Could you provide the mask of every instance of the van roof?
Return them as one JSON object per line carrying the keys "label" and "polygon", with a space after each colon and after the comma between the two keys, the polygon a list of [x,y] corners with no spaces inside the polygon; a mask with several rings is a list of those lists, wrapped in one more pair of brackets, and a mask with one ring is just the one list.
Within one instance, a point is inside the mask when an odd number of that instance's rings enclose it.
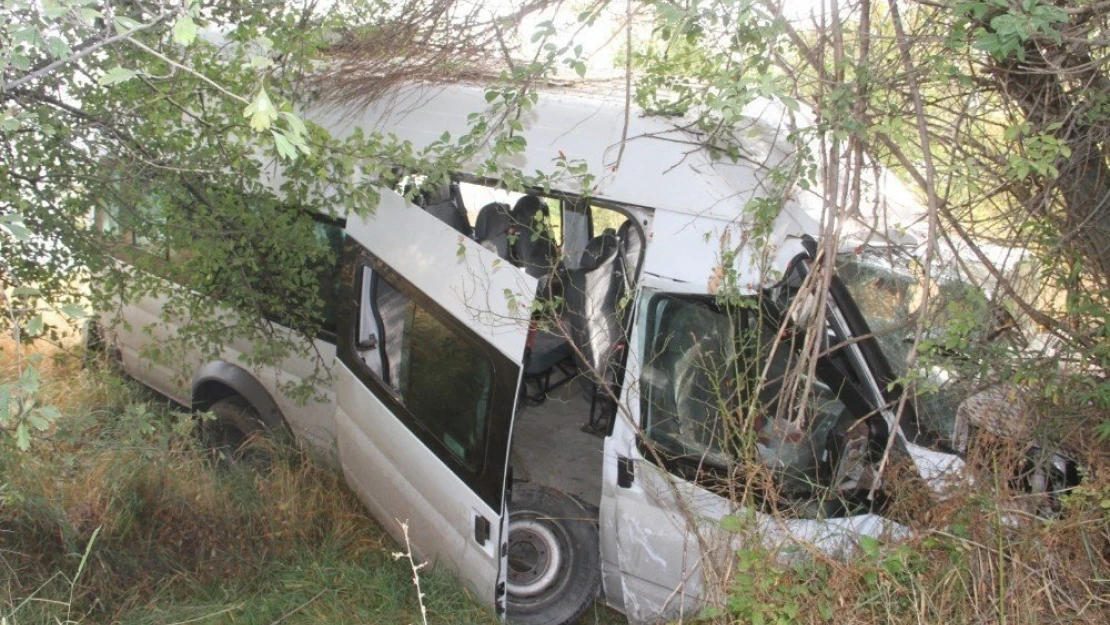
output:
{"label": "van roof", "polygon": [[[623,98],[565,87],[541,91],[537,105],[521,117],[527,148],[509,163],[527,173],[552,171],[561,154],[571,161],[581,160],[596,177],[595,197],[660,210],[732,220],[736,220],[746,200],[756,193],[767,171],[790,156],[789,144],[775,139],[786,132],[777,126],[782,116],[774,104],[765,101],[752,105],[753,110],[751,127],[738,131],[744,135],[744,158],[737,166],[723,167],[712,160],[695,135],[678,127],[682,120],[644,114],[634,106],[627,120],[628,127],[623,155],[621,149],[625,112]],[[486,89],[472,84],[410,84],[366,105],[361,110],[343,106],[318,107],[310,116],[340,137],[359,127],[366,131],[390,132],[420,148],[433,143],[447,130],[455,138],[467,132],[467,115],[487,111]],[[581,192],[574,181],[561,190],[573,193]]]}
{"label": "van roof", "polygon": [[[705,279],[705,263],[713,254],[720,255],[722,237],[730,236],[733,247],[741,242],[736,231],[744,232],[745,207],[751,199],[771,194],[775,189],[768,175],[773,168],[788,163],[795,151],[788,139],[790,114],[781,103],[759,98],[741,110],[747,124],[734,130],[742,150],[737,162],[713,158],[687,119],[649,115],[633,103],[627,116],[622,88],[611,82],[541,89],[537,103],[520,118],[527,147],[506,163],[526,173],[555,171],[557,158],[583,162],[596,178],[593,197],[652,210],[657,224],[662,213],[670,225],[698,222],[697,236],[686,235],[669,242],[654,239],[651,247],[674,246],[673,254],[659,248],[653,251],[677,259],[690,256],[692,241],[701,237],[712,249],[687,260],[700,283]],[[342,138],[357,129],[393,134],[420,149],[439,140],[446,130],[454,139],[468,131],[468,115],[487,111],[486,87],[470,84],[411,83],[371,102],[346,105],[320,103],[308,109],[308,116]],[[888,171],[881,170],[860,204],[872,214],[853,216],[856,223],[845,230],[886,233],[910,231],[923,213],[915,200]],[[818,191],[791,189],[768,242],[778,248],[800,235],[819,235],[824,204]],[[568,180],[556,187],[568,193],[581,193],[577,180]],[[680,269],[670,278],[687,280],[695,278]],[[475,167],[487,154],[479,154],[470,165]]]}

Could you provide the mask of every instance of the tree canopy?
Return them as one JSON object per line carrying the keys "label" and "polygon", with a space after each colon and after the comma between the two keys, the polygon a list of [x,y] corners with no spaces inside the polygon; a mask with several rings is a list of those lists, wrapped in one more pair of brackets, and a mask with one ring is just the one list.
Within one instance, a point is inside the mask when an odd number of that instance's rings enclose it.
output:
{"label": "tree canopy", "polygon": [[[989,376],[1034,383],[1044,397],[1082,414],[1110,407],[1110,385],[1105,384],[1108,277],[1110,273],[1110,172],[1108,168],[1107,8],[1101,0],[989,0],[981,2],[823,1],[802,10],[774,0],[525,1],[500,8],[449,0],[272,3],[51,0],[6,2],[1,12],[0,171],[7,182],[0,190],[0,279],[6,291],[7,327],[23,338],[50,335],[40,313],[45,305],[76,315],[89,296],[93,306],[165,290],[164,276],[194,288],[170,293],[169,312],[192,310],[189,346],[215,351],[234,337],[251,336],[259,359],[276,358],[296,347],[272,329],[273,310],[282,310],[282,324],[311,335],[322,322],[314,269],[332,252],[310,235],[314,216],[373,209],[373,182],[403,166],[441,177],[482,148],[488,156],[482,172],[518,188],[528,180],[499,158],[519,148],[514,113],[534,101],[536,84],[556,73],[588,76],[593,60],[578,42],[605,15],[614,19],[615,63],[626,71],[627,95],[647,111],[673,116],[724,156],[735,156],[743,105],[760,96],[814,117],[791,135],[801,157],[780,179],[783,186],[822,183],[830,217],[856,211],[876,162],[891,168],[912,185],[928,210],[927,267],[945,258],[987,275],[999,307],[1044,341],[1012,347],[990,367]],[[490,86],[490,113],[472,124],[472,133],[423,149],[368,132],[337,140],[296,112],[309,98],[367,99],[413,79],[482,81]],[[759,219],[774,218],[781,195],[746,207]],[[939,346],[919,334],[912,360]],[[120,253],[145,272],[119,271]],[[112,221],[113,237],[96,231],[96,219]],[[142,243],[143,252],[121,250],[122,240]],[[966,327],[942,341],[969,341]],[[76,288],[92,276],[91,294]],[[528,18],[535,31],[518,33]],[[0,427],[14,428],[10,413]]]}

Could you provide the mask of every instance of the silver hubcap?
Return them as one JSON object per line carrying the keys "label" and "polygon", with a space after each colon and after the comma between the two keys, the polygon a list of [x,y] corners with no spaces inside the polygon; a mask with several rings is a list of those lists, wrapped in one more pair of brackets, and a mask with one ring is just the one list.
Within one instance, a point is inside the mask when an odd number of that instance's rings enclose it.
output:
{"label": "silver hubcap", "polygon": [[554,584],[562,564],[563,554],[555,533],[546,525],[534,519],[512,520],[509,525],[507,585],[509,594],[521,597],[531,597],[542,593]]}

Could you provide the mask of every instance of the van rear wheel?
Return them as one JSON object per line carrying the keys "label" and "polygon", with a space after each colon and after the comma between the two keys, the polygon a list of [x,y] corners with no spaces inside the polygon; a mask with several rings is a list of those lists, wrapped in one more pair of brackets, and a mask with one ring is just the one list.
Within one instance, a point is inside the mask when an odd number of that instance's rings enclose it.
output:
{"label": "van rear wheel", "polygon": [[513,491],[508,528],[507,613],[509,623],[516,625],[566,625],[581,616],[597,596],[600,585],[599,540],[595,514],[575,499],[555,489],[529,484],[519,484]]}
{"label": "van rear wheel", "polygon": [[228,466],[242,465],[258,470],[268,468],[273,462],[264,444],[258,444],[257,439],[266,433],[268,429],[260,414],[250,403],[240,396],[235,395],[215,402],[209,409],[214,418],[202,419],[199,425],[199,433],[203,448],[210,452],[217,464]]}

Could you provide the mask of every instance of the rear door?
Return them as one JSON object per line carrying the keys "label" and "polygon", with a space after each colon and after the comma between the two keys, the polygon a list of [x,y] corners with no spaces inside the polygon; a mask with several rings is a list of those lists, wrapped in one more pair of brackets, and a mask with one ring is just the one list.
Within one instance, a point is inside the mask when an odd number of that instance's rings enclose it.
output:
{"label": "rear door", "polygon": [[503,611],[505,570],[503,542],[506,536],[505,487],[509,445],[535,280],[389,190],[382,190],[379,206],[367,218],[349,217],[341,280],[343,284],[338,339],[336,427],[339,457],[348,483],[380,521],[401,542],[407,537],[416,556],[449,568],[483,601]]}

